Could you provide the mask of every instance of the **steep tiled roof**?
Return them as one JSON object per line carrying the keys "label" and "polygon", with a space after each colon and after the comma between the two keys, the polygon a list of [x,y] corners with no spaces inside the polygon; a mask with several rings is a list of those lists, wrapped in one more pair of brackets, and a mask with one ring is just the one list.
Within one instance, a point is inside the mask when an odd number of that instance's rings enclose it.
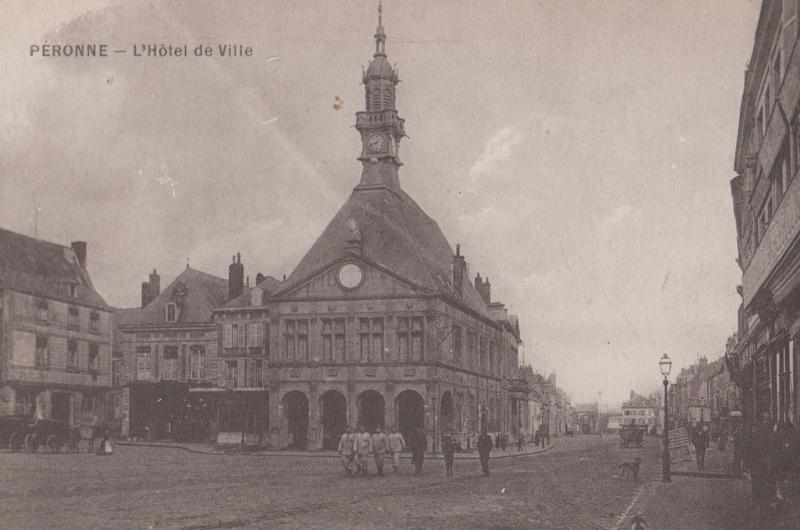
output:
{"label": "steep tiled roof", "polygon": [[[0,286],[49,298],[81,303],[101,309],[111,309],[93,286],[88,271],[82,268],[73,248],[33,238],[6,230],[0,228]],[[70,285],[76,285],[76,292],[73,298],[70,293]]]}
{"label": "steep tiled roof", "polygon": [[454,252],[438,225],[403,190],[391,191],[386,188],[355,190],[334,217],[283,285],[278,296],[293,289],[345,255],[355,227],[362,241],[361,254],[367,259],[389,270],[425,291],[440,293],[462,299],[465,304],[486,318],[492,318],[487,306],[465,273],[462,296],[451,285],[450,274]]}
{"label": "steep tiled roof", "polygon": [[228,281],[224,279],[187,267],[178,277],[144,308],[127,309],[119,311],[120,325],[143,325],[168,324],[166,320],[166,308],[168,303],[174,303],[179,307],[177,323],[203,323],[210,322],[214,308],[222,306],[227,299],[228,287]]}

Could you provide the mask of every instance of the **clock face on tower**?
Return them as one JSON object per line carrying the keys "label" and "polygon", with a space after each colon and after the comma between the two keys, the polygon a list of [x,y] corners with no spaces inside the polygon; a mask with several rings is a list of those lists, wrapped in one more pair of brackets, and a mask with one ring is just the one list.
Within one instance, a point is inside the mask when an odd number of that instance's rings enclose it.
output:
{"label": "clock face on tower", "polygon": [[367,141],[367,146],[370,152],[379,152],[384,150],[385,145],[386,141],[384,136],[380,134],[372,134]]}
{"label": "clock face on tower", "polygon": [[357,265],[353,263],[347,263],[340,268],[337,276],[339,284],[346,289],[354,289],[360,286],[363,280],[364,276],[363,270]]}

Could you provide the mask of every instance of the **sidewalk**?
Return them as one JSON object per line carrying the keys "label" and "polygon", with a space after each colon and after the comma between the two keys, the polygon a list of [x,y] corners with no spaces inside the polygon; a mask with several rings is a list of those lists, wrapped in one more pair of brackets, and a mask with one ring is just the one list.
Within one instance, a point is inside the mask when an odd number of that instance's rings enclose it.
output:
{"label": "sidewalk", "polygon": [[758,512],[751,502],[750,483],[743,478],[737,478],[732,475],[732,448],[719,452],[715,446],[707,449],[704,470],[697,470],[693,454],[691,460],[672,462],[672,483],[663,483],[660,476],[642,487],[641,493],[630,506],[626,516],[617,528],[621,530],[630,528],[636,515],[642,515],[649,528],[668,529],[756,529],[764,528],[797,529],[800,518],[800,496],[792,498],[789,504],[778,509]]}
{"label": "sidewalk", "polygon": [[730,443],[725,451],[719,451],[716,444],[706,449],[705,460],[705,465],[703,469],[698,469],[693,451],[688,459],[679,455],[673,455],[673,462],[671,468],[672,472],[678,476],[693,476],[709,478],[736,478],[732,476],[733,466],[733,449]]}
{"label": "sidewalk", "polygon": [[[164,442],[139,442],[118,440],[112,443],[121,446],[168,448],[178,449],[200,454],[275,457],[339,458],[338,452],[325,450],[317,451],[273,450],[250,448],[243,449],[239,446],[221,447],[208,444]],[[516,448],[508,448],[504,451],[493,449],[491,455],[491,459],[506,458],[542,454],[551,450],[556,444],[552,442],[549,446],[542,448],[527,444],[522,452],[518,452]],[[457,453],[453,456],[458,460],[473,459],[480,459],[477,451],[466,453]],[[443,459],[441,454],[426,453],[426,458]],[[405,459],[411,459],[411,453],[405,452],[399,456]]]}

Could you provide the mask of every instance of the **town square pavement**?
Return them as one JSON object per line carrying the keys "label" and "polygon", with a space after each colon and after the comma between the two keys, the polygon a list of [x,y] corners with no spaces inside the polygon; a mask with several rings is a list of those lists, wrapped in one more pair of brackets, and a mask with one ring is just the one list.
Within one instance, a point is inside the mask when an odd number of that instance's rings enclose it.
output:
{"label": "town square pavement", "polygon": [[[336,459],[299,456],[261,457],[248,455],[200,454],[175,448],[117,446],[114,455],[105,458],[87,454],[15,454],[0,451],[0,489],[4,528],[167,528],[198,529],[235,528],[500,528],[627,528],[634,511],[642,508],[648,489],[661,479],[656,437],[648,439],[644,449],[623,449],[615,436],[582,435],[571,438],[561,437],[550,452],[494,460],[490,477],[482,477],[478,460],[456,460],[455,477],[444,477],[442,460],[427,460],[422,476],[412,476],[410,462],[403,460],[401,474],[377,477],[372,466],[370,477],[348,478]],[[619,462],[639,456],[643,459],[640,483],[619,479]]]}

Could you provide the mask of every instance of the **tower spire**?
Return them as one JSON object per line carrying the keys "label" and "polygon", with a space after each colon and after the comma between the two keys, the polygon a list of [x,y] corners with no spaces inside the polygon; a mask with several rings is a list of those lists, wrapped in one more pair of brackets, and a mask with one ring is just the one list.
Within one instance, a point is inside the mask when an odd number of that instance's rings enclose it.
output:
{"label": "tower spire", "polygon": [[378,13],[378,25],[376,31],[375,37],[376,45],[375,57],[380,56],[386,56],[385,50],[385,46],[386,36],[382,23],[382,0],[379,0]]}
{"label": "tower spire", "polygon": [[398,168],[402,165],[399,159],[399,141],[405,136],[403,119],[398,116],[395,104],[396,85],[400,82],[396,72],[387,60],[385,50],[386,35],[384,31],[382,15],[383,10],[382,1],[378,2],[378,24],[375,35],[375,53],[366,70],[362,75],[362,81],[365,87],[365,110],[356,113],[356,127],[362,138],[362,151],[359,159],[363,165],[362,178],[356,190],[380,188],[399,190]]}

